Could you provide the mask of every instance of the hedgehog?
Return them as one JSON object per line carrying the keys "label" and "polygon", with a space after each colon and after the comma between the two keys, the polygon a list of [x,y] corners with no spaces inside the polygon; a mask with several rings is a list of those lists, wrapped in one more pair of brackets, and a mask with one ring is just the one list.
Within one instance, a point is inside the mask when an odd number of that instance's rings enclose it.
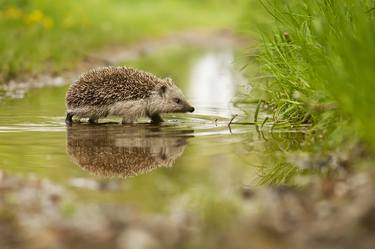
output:
{"label": "hedgehog", "polygon": [[67,112],[65,121],[67,125],[71,125],[73,121],[73,117],[82,118],[88,118],[89,123],[97,123],[99,119],[109,116],[121,116],[123,124],[132,123],[141,117],[149,117],[152,123],[159,123],[164,121],[159,114],[163,113],[194,112],[194,107],[188,103],[182,92],[169,77],[162,79],[150,73],[130,67],[122,66],[120,67],[105,67],[91,70],[81,75],[78,80],[71,85],[68,90],[66,96],[66,102]]}

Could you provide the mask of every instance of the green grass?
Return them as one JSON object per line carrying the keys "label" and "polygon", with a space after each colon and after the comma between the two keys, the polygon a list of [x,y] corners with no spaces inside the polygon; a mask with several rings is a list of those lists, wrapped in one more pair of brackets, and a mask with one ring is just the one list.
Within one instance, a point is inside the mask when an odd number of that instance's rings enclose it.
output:
{"label": "green grass", "polygon": [[[337,136],[343,136],[356,134],[375,146],[375,113],[373,109],[375,105],[375,99],[373,95],[375,91],[375,2],[368,0],[319,0],[315,1],[305,0],[250,0],[248,5],[254,4],[263,6],[263,13],[267,13],[268,17],[263,25],[268,28],[263,28],[260,35],[262,43],[256,56],[263,80],[252,81],[257,96],[249,95],[242,101],[248,101],[255,98],[265,99],[272,114],[272,122],[293,125],[309,123],[313,124],[315,129]],[[252,20],[249,9],[244,16]],[[331,132],[340,128],[343,132]],[[339,142],[343,139],[333,138]]]}
{"label": "green grass", "polygon": [[86,54],[104,46],[115,45],[127,45],[145,38],[156,38],[171,32],[195,28],[213,28],[230,27],[235,21],[235,6],[229,1],[219,1],[215,0],[197,1],[179,0],[181,1],[163,0],[156,1],[148,0],[129,0],[125,1],[111,0],[106,1],[94,0],[86,0],[76,1],[72,0],[62,1],[34,0],[0,0],[0,83],[23,74],[38,73],[42,71],[56,72],[65,69],[72,69]]}

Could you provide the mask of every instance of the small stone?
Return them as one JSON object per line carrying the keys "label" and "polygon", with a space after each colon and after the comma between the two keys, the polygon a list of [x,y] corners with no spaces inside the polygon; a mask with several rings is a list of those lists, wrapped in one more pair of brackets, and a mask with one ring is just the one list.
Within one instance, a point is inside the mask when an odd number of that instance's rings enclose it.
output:
{"label": "small stone", "polygon": [[247,187],[243,187],[242,190],[241,195],[242,193],[242,198],[247,200],[252,198],[253,196],[254,198],[254,194],[255,194],[253,190],[251,188]]}
{"label": "small stone", "polygon": [[139,228],[130,228],[132,229],[128,229],[124,232],[120,236],[117,242],[118,244],[118,248],[123,249],[156,249],[161,248],[160,243],[150,234],[144,230]]}

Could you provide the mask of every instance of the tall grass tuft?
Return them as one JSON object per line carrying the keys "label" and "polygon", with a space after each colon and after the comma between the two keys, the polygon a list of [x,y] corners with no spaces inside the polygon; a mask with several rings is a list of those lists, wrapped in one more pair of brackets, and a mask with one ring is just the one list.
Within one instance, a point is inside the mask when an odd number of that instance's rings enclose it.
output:
{"label": "tall grass tuft", "polygon": [[266,31],[261,34],[263,43],[257,56],[260,67],[267,80],[254,82],[255,88],[262,89],[265,98],[271,107],[274,121],[294,124],[311,123],[323,130],[342,125],[351,125],[368,141],[375,145],[375,96],[375,41],[375,2],[371,0],[318,0],[314,1],[306,0],[259,0],[273,22],[268,22],[268,26],[272,25],[272,32]]}

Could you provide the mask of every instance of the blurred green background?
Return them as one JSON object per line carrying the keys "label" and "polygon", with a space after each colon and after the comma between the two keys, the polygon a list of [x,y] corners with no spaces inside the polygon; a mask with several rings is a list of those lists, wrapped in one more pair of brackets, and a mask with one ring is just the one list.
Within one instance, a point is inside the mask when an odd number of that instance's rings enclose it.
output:
{"label": "blurred green background", "polygon": [[125,1],[113,0],[87,0],[77,1],[73,0],[61,1],[37,0],[0,0],[0,84],[23,73],[57,72],[63,69],[72,69],[87,53],[104,46],[119,45],[125,46],[146,38],[155,39],[169,33],[191,29],[208,29],[225,27],[230,28],[235,26],[237,2],[213,0],[202,1],[172,0],[129,0]]}

